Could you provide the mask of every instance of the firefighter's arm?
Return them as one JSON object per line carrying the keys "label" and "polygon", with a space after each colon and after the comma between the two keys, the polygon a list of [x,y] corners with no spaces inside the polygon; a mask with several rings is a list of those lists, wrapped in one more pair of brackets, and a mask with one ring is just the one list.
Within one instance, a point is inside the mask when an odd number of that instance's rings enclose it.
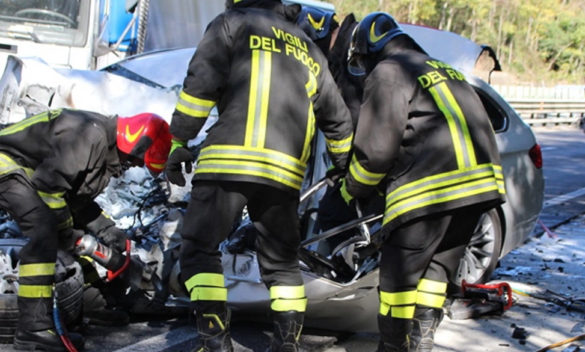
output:
{"label": "firefighter's arm", "polygon": [[333,163],[337,168],[346,169],[353,136],[353,126],[350,112],[345,104],[329,71],[326,66],[322,66],[323,71],[318,80],[318,87],[314,99],[314,109],[317,125],[323,132],[325,136],[328,151]]}
{"label": "firefighter's arm", "polygon": [[95,201],[91,201],[80,208],[73,208],[72,210],[74,222],[76,227],[79,227],[92,234],[104,241],[107,245],[121,253],[126,250],[126,240],[129,238],[126,232],[116,226],[116,224],[101,208]]}
{"label": "firefighter's arm", "polygon": [[73,232],[73,220],[70,208],[66,200],[66,194],[75,186],[85,181],[85,175],[98,167],[96,163],[108,150],[105,136],[92,134],[86,131],[70,130],[55,131],[53,138],[52,152],[35,170],[31,179],[40,196],[55,213],[59,222],[59,232],[66,237]]}
{"label": "firefighter's arm", "polygon": [[398,161],[398,157],[404,133],[407,125],[410,95],[412,90],[405,86],[386,79],[381,69],[378,73],[376,68],[367,81],[364,97],[357,126],[352,158],[350,162],[346,179],[346,190],[353,197],[360,198],[368,196]]}
{"label": "firefighter's arm", "polygon": [[179,98],[172,116],[170,127],[171,134],[178,140],[187,141],[196,137],[205,123],[212,109],[216,105],[224,90],[225,85],[228,79],[230,67],[229,52],[230,43],[229,38],[229,27],[224,15],[220,15],[210,23],[189,64],[187,72]]}

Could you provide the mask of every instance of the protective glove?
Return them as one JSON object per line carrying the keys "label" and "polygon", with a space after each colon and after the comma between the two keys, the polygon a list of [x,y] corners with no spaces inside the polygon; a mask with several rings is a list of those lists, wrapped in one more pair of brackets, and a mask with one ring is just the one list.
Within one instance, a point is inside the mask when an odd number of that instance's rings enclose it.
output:
{"label": "protective glove", "polygon": [[81,230],[75,229],[69,227],[59,231],[58,237],[58,249],[71,253],[74,251],[77,241],[84,236],[85,232]]}
{"label": "protective glove", "polygon": [[339,182],[341,182],[340,193],[345,202],[350,206],[354,205],[353,204],[352,202],[354,199],[354,197],[349,194],[346,188],[346,179],[344,178]]}
{"label": "protective glove", "polygon": [[186,182],[182,170],[182,164],[185,163],[185,173],[192,173],[192,155],[187,146],[187,142],[179,141],[173,139],[171,148],[165,170],[166,176],[169,182],[181,187],[185,186]]}
{"label": "protective glove", "polygon": [[330,166],[326,172],[325,177],[333,182],[335,182],[339,179],[345,176],[345,175],[347,171],[344,169],[339,168],[335,166]]}
{"label": "protective glove", "polygon": [[126,249],[126,240],[129,238],[125,231],[115,226],[110,226],[99,232],[96,236],[103,241],[106,245],[112,249],[118,251],[116,252],[123,253]]}

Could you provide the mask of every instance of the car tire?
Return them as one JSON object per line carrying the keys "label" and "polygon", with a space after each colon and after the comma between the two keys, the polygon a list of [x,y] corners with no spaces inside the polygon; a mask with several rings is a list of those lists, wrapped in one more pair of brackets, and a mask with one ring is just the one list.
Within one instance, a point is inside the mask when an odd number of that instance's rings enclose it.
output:
{"label": "car tire", "polygon": [[[18,270],[18,257],[20,250],[29,241],[23,238],[2,238],[0,242],[0,258],[3,262],[0,266],[0,343],[5,344],[12,343],[18,320],[19,312],[17,298],[17,294]],[[60,315],[67,328],[81,325],[83,306],[83,291],[84,279],[81,267],[70,254],[59,250],[57,259],[55,277],[56,281],[55,288],[57,295]]]}
{"label": "car tire", "polygon": [[470,243],[461,259],[457,275],[453,284],[457,287],[453,290],[458,290],[463,279],[468,283],[482,284],[489,281],[498,263],[503,239],[503,233],[500,216],[497,209],[492,209],[482,215]]}

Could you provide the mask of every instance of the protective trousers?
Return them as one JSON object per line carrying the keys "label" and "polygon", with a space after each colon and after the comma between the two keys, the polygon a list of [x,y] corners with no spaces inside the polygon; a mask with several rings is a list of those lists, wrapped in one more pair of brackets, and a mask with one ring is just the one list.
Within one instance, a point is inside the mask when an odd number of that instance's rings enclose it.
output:
{"label": "protective trousers", "polygon": [[[303,320],[298,315],[304,314],[306,303],[304,288],[299,266],[297,251],[300,244],[299,219],[298,211],[299,197],[266,185],[247,182],[205,181],[195,181],[193,186],[181,233],[182,239],[180,258],[181,276],[190,295],[192,306],[198,316],[210,316],[205,312],[220,303],[227,301],[227,291],[224,285],[223,269],[219,244],[227,238],[233,230],[233,225],[242,214],[242,210],[247,206],[248,213],[258,232],[255,246],[263,280],[270,292],[271,308],[274,313],[294,311],[299,313],[289,319],[298,322]],[[215,312],[216,321],[221,321],[221,317],[230,315],[223,312]],[[300,324],[283,324],[283,326],[295,326],[300,335]]]}
{"label": "protective trousers", "polygon": [[[380,310],[378,319],[381,336],[379,351],[399,351],[403,352],[422,351],[419,346],[423,337],[429,337],[431,341],[424,341],[428,351],[432,350],[432,340],[434,332],[442,317],[441,310],[446,297],[447,285],[456,275],[460,259],[471,239],[482,213],[486,211],[485,206],[473,205],[416,219],[401,226],[388,235],[381,248],[380,283]],[[415,320],[415,316],[419,319],[431,319],[425,322]]]}
{"label": "protective trousers", "polygon": [[8,212],[18,225],[22,234],[30,240],[19,252],[20,265],[19,270],[19,288],[18,297],[19,317],[17,329],[22,330],[36,331],[49,329],[54,327],[52,316],[53,285],[55,281],[55,266],[58,249],[58,222],[53,212],[46,203],[42,200],[26,175],[16,172],[0,175],[0,206]]}

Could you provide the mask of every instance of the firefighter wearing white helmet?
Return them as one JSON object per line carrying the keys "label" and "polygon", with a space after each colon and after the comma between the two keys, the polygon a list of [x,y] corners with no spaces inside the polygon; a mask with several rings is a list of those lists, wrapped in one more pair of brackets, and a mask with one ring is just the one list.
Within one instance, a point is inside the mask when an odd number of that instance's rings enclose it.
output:
{"label": "firefighter wearing white helmet", "polygon": [[347,202],[365,197],[377,187],[385,190],[385,207],[382,233],[379,295],[380,303],[378,322],[381,336],[378,352],[432,351],[435,331],[443,316],[442,308],[450,279],[454,278],[461,258],[483,213],[505,201],[504,180],[494,133],[483,104],[462,73],[445,63],[430,57],[400,26],[388,13],[373,13],[366,16],[354,30],[349,55],[349,67],[354,74],[366,75],[364,102],[361,108],[348,172],[340,191]]}
{"label": "firefighter wearing white helmet", "polygon": [[[149,113],[126,118],[79,110],[59,109],[45,112],[28,118],[0,130],[0,205],[17,223],[22,233],[29,241],[20,252],[18,304],[19,316],[17,328],[14,338],[14,347],[18,350],[33,350],[68,351],[56,332],[52,314],[53,310],[53,285],[55,281],[55,266],[58,249],[73,251],[76,241],[86,232],[91,233],[115,250],[124,251],[127,237],[125,232],[115,226],[114,222],[103,215],[94,199],[106,188],[112,176],[120,176],[124,169],[131,166],[146,165],[152,172],[161,172],[164,168],[171,144],[168,124],[159,116]],[[83,349],[84,336],[69,332],[69,338],[77,350]]]}

